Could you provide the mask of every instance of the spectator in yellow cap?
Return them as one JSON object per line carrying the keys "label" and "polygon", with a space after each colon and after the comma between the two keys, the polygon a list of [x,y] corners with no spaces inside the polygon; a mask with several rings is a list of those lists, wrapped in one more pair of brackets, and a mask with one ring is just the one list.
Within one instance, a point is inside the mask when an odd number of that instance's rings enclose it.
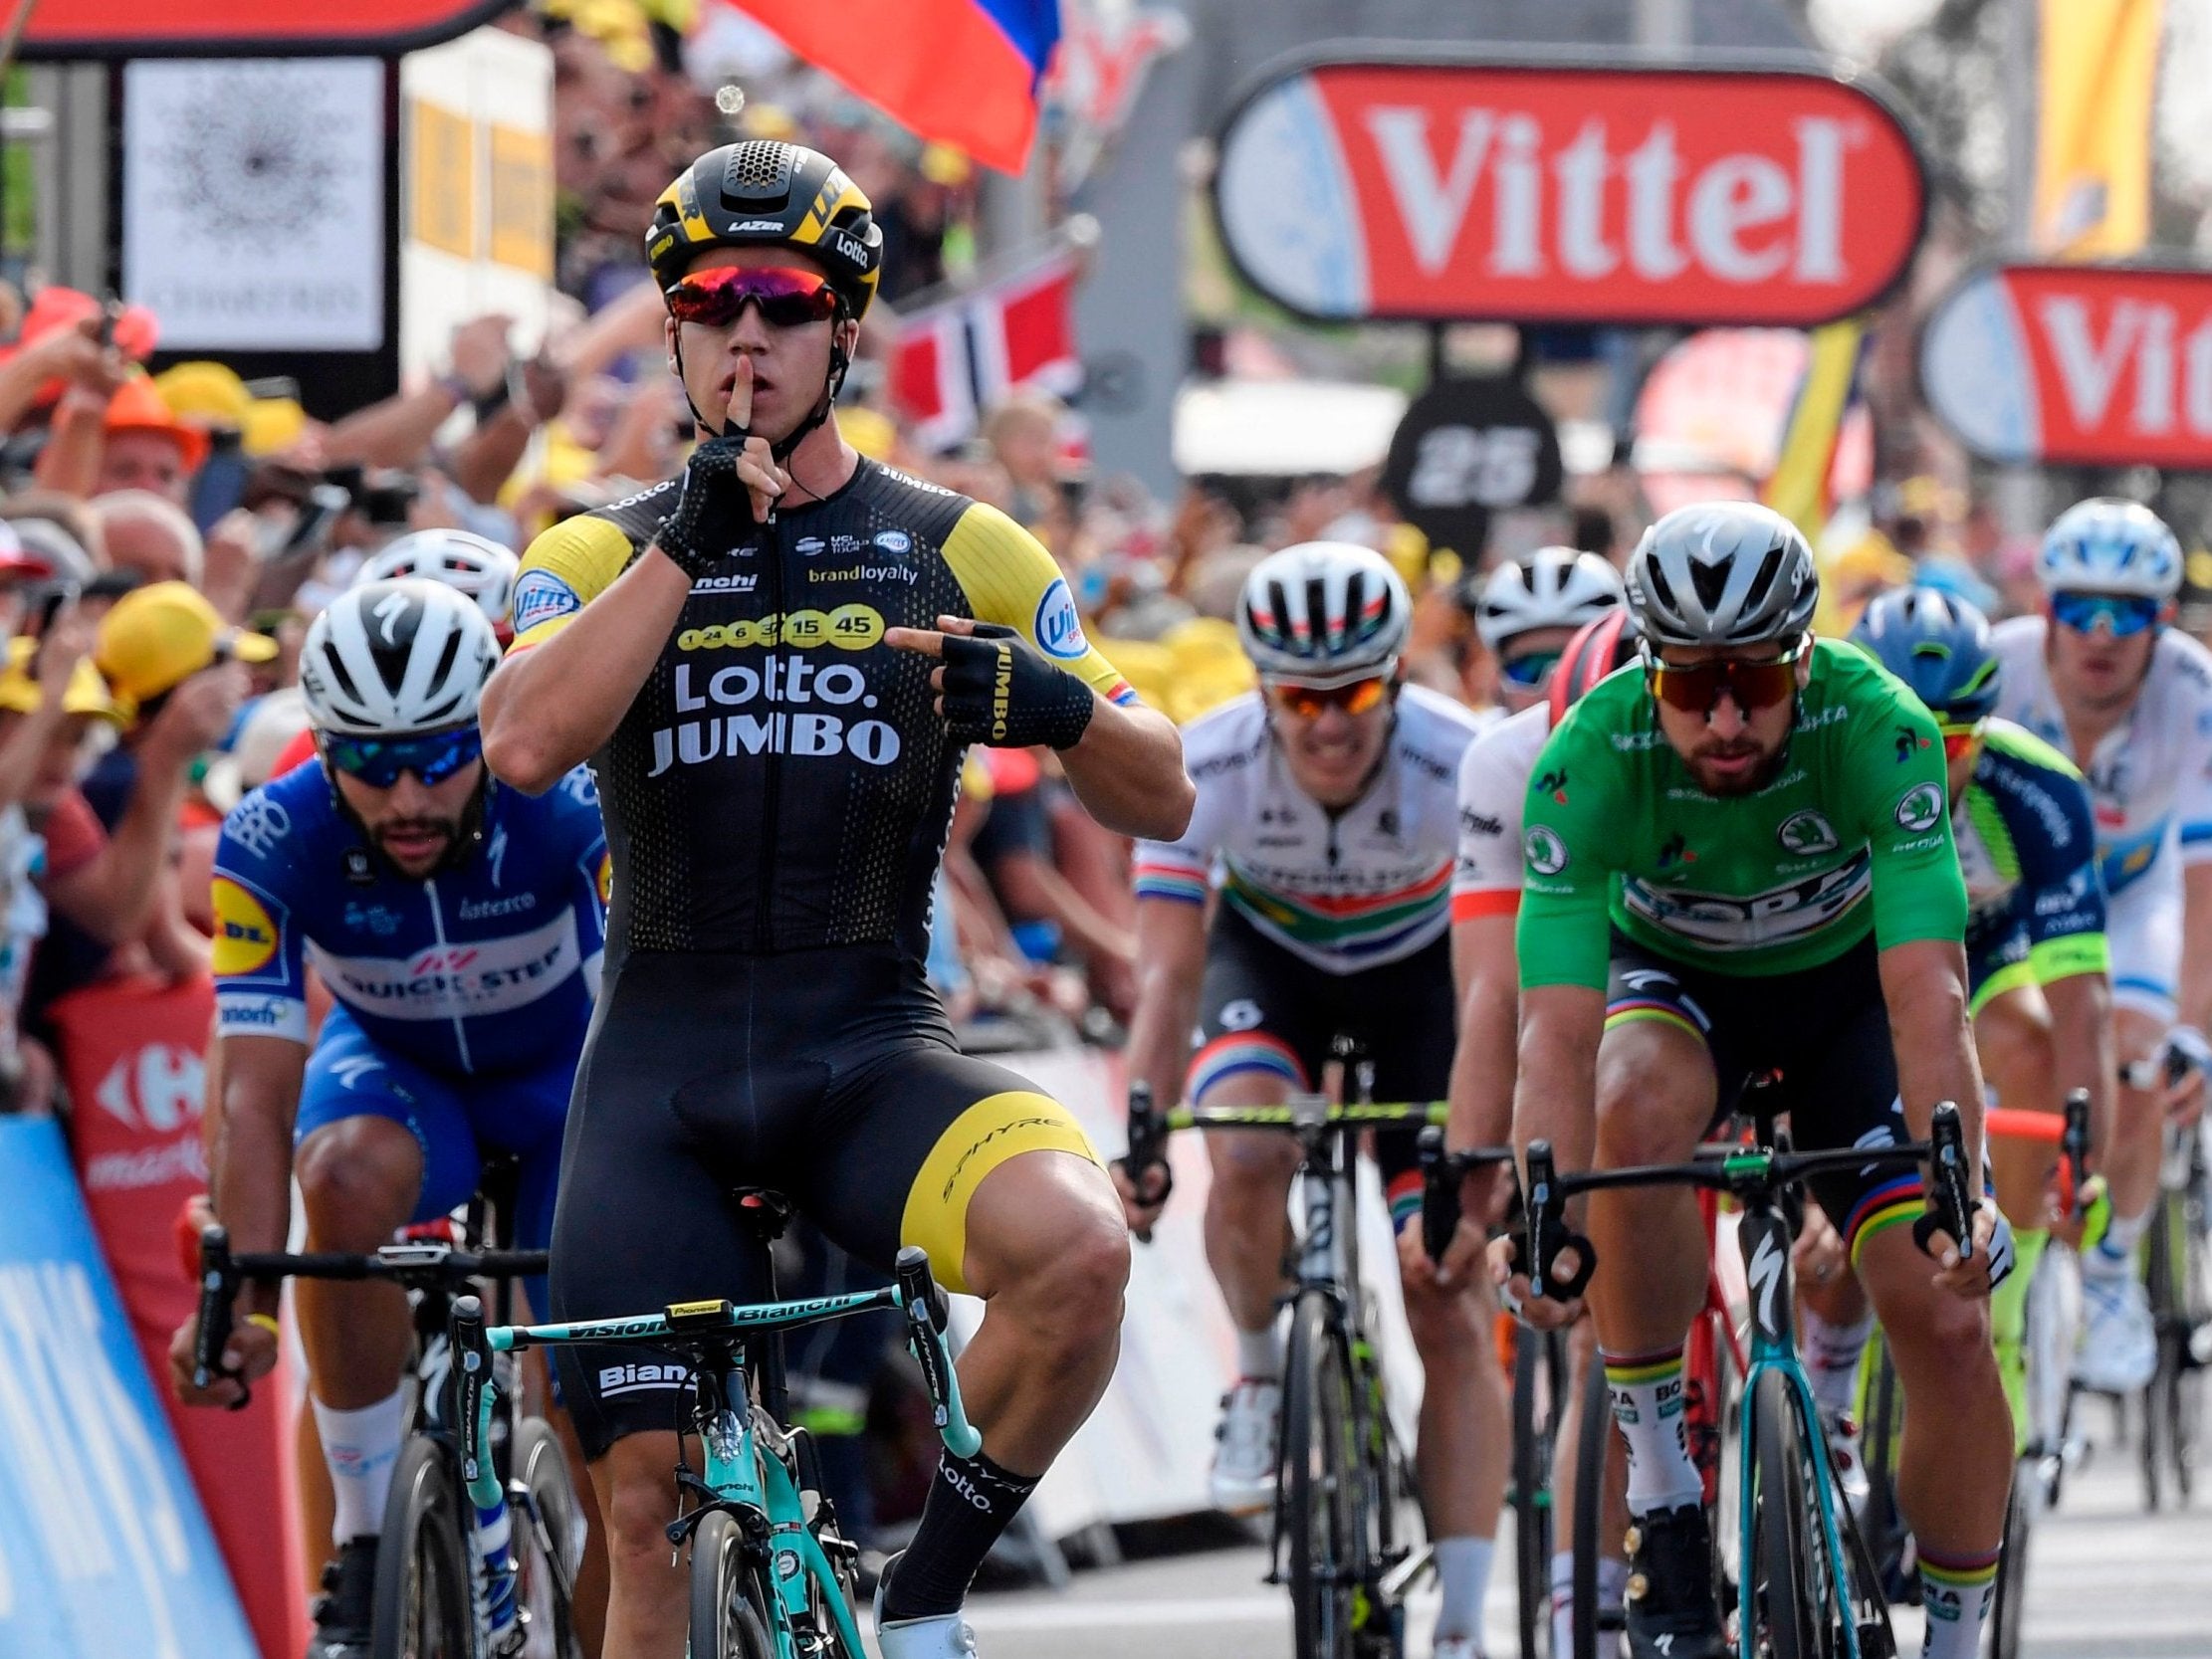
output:
{"label": "spectator in yellow cap", "polygon": [[136,589],[119,599],[99,625],[96,664],[126,708],[143,716],[172,691],[203,670],[226,664],[259,664],[274,661],[280,648],[274,639],[230,626],[200,592],[183,580],[164,580]]}

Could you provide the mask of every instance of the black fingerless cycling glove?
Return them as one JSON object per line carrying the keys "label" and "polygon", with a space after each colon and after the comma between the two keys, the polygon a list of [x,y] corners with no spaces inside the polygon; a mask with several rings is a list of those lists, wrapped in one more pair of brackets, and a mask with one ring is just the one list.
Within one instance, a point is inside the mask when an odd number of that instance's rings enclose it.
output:
{"label": "black fingerless cycling glove", "polygon": [[1092,718],[1095,698],[1087,684],[1052,663],[1008,625],[978,622],[973,636],[943,635],[943,708],[950,731],[960,741],[1001,747],[1047,746],[1064,750],[1079,741]]}
{"label": "black fingerless cycling glove", "polygon": [[706,438],[696,446],[685,468],[675,509],[659,525],[654,543],[695,581],[723,564],[732,546],[755,532],[748,493],[736,475],[737,461],[744,447],[744,437],[725,435]]}

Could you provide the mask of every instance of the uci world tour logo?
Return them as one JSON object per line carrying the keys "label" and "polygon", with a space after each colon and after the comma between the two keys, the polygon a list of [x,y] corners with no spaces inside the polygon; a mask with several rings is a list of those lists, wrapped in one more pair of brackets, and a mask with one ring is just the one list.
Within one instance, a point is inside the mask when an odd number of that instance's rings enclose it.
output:
{"label": "uci world tour logo", "polygon": [[1818,811],[1807,809],[1792,814],[1777,827],[1777,838],[1782,848],[1795,857],[1809,857],[1836,851],[1840,844],[1839,837],[1830,822]]}

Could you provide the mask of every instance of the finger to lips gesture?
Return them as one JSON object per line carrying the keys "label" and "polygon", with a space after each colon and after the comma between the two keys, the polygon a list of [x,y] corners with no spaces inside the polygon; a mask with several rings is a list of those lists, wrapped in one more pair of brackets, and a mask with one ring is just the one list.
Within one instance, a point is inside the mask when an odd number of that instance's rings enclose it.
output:
{"label": "finger to lips gesture", "polygon": [[736,465],[737,475],[751,495],[755,521],[767,522],[789,481],[786,473],[777,465],[767,440],[750,434],[754,386],[752,356],[741,354],[726,411],[725,433],[732,436],[746,434]]}

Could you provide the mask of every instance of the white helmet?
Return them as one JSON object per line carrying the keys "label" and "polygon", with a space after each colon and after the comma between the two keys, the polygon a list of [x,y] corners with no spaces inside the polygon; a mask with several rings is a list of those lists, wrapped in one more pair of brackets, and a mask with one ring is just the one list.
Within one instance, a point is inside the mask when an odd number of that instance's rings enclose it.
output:
{"label": "white helmet", "polygon": [[1475,610],[1475,625],[1484,643],[1493,653],[1505,642],[1521,634],[1547,628],[1575,629],[1602,617],[1624,603],[1624,582],[1612,563],[1596,554],[1561,546],[1545,546],[1526,556],[1499,564],[1484,581]]}
{"label": "white helmet", "polygon": [[442,583],[473,598],[496,628],[508,624],[520,561],[511,550],[488,538],[459,528],[433,528],[406,533],[392,542],[362,565],[356,584],[418,576]]}
{"label": "white helmet", "polygon": [[2167,599],[2179,592],[2184,563],[2178,540],[2161,518],[2140,504],[2102,497],[2084,501],[2065,511],[2049,527],[2038,553],[2035,569],[2045,592],[2088,591]]}
{"label": "white helmet", "polygon": [[1324,690],[1385,673],[1394,668],[1410,632],[1412,600],[1404,581],[1378,552],[1353,543],[1317,541],[1294,545],[1270,554],[1253,567],[1245,581],[1237,610],[1238,633],[1245,651],[1261,675]]}
{"label": "white helmet", "polygon": [[500,651],[492,626],[477,605],[456,590],[418,577],[359,585],[339,594],[310,627],[301,655],[300,678],[312,726],[319,731],[356,736],[395,737],[462,726],[476,720],[481,692],[499,661]]}

